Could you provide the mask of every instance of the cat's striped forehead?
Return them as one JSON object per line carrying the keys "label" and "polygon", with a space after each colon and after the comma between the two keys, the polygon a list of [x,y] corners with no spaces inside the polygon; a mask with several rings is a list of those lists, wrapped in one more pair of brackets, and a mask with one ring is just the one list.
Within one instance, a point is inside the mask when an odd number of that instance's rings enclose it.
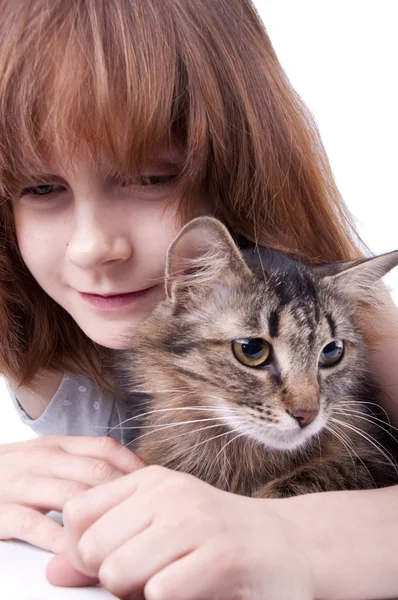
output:
{"label": "cat's striped forehead", "polygon": [[344,303],[334,296],[320,285],[307,272],[298,273],[295,278],[288,277],[282,272],[276,272],[265,280],[258,279],[242,286],[231,288],[220,283],[215,285],[212,291],[181,315],[181,320],[193,326],[199,336],[206,336],[211,328],[211,337],[217,335],[222,339],[230,339],[232,335],[239,337],[265,336],[272,339],[281,338],[292,338],[296,335],[300,335],[300,341],[305,340],[310,344],[314,341],[314,336],[319,329],[326,337],[335,338],[339,330],[347,334],[347,320],[344,314]]}

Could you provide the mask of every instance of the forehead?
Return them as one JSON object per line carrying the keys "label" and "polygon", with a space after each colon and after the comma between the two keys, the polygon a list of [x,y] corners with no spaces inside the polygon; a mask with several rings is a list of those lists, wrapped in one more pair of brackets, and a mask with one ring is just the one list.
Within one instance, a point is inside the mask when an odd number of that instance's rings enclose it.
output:
{"label": "forehead", "polygon": [[269,340],[280,341],[288,343],[298,338],[307,339],[309,343],[314,343],[316,334],[323,338],[334,338],[338,335],[351,336],[350,314],[344,308],[344,302],[304,272],[292,278],[291,273],[275,272],[266,279],[260,278],[253,282],[233,289],[217,283],[211,292],[200,303],[190,317],[199,329],[200,333],[206,336],[214,334],[227,341],[234,337],[265,337]]}

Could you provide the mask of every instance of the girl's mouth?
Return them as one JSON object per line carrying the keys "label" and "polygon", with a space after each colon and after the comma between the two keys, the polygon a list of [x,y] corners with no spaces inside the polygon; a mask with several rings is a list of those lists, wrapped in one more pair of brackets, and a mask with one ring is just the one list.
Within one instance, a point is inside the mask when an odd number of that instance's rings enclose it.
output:
{"label": "girl's mouth", "polygon": [[81,297],[92,306],[98,309],[105,310],[110,310],[124,307],[146,296],[152,288],[147,288],[142,290],[131,292],[106,296],[81,292],[79,292]]}

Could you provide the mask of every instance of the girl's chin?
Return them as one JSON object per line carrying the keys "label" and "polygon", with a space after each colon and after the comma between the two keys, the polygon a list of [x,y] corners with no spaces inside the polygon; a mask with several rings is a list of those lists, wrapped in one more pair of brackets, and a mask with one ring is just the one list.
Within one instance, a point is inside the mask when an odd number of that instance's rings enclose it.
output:
{"label": "girl's chin", "polygon": [[99,324],[96,326],[88,327],[78,323],[78,324],[89,339],[90,339],[95,343],[106,348],[117,350],[130,349],[133,345],[134,328],[139,324],[130,320],[126,324],[122,325],[119,323],[114,326],[107,325],[105,330],[104,324]]}

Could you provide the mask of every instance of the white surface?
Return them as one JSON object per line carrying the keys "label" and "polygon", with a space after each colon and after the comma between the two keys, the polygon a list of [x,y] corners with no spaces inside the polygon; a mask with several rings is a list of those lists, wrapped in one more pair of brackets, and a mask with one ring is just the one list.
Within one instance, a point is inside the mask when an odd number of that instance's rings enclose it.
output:
{"label": "white surface", "polygon": [[[396,142],[398,138],[398,87],[397,83],[398,39],[396,35],[396,0],[371,1],[363,0],[299,0],[256,0],[257,4],[278,55],[293,84],[315,116],[340,189],[350,209],[357,218],[361,235],[372,251],[378,253],[398,248],[397,224],[398,196],[397,157]],[[23,544],[13,543],[0,543],[0,600],[87,600],[113,597],[100,589],[62,589],[49,586],[44,577],[44,569],[50,555]],[[34,434],[21,423],[6,395],[3,384],[0,380],[0,443],[33,438]],[[394,291],[394,298],[398,302],[398,269],[386,279]]]}
{"label": "white surface", "polygon": [[[49,584],[45,577],[45,567],[53,555],[24,543],[15,541],[5,542],[0,542],[0,600],[107,600],[115,597],[99,587],[91,588],[57,588]],[[8,396],[3,378],[0,376],[0,444],[37,438],[33,431],[21,422]]]}
{"label": "white surface", "polygon": [[44,573],[47,564],[53,555],[19,542],[0,542],[0,600],[110,600],[116,597],[99,587],[85,588],[59,588],[52,586],[46,581]]}

